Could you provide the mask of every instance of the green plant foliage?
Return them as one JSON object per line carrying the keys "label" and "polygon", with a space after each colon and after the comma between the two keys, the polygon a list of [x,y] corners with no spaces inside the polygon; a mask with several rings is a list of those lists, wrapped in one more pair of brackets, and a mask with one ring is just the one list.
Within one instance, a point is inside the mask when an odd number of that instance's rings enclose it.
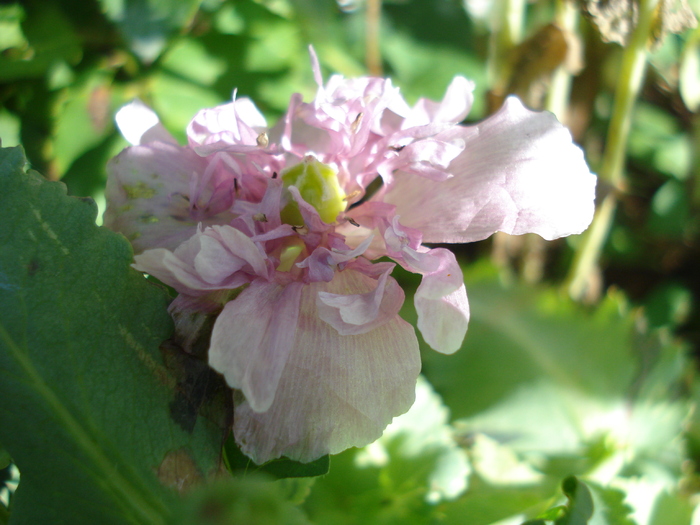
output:
{"label": "green plant foliage", "polygon": [[[478,265],[466,268],[467,286],[473,316],[463,349],[449,357],[425,349],[424,372],[452,410],[455,436],[469,454],[473,471],[467,492],[453,502],[445,503],[443,509],[449,523],[463,523],[465,515],[482,525],[520,513],[537,516],[543,510],[542,503],[555,495],[557,481],[569,475],[591,476],[594,499],[601,501],[601,513],[611,514],[610,523],[625,523],[629,510],[614,494],[626,494],[638,508],[655,509],[655,498],[677,490],[672,481],[681,475],[684,450],[681,438],[690,404],[684,391],[690,369],[684,347],[673,341],[666,332],[649,332],[639,314],[632,313],[619,296],[611,295],[594,310],[586,310],[551,290],[522,285],[504,287],[491,267]],[[634,515],[642,525],[649,521],[648,511]],[[403,312],[409,319],[414,314],[407,304]],[[597,480],[604,472],[605,488]],[[612,478],[618,492],[608,486]]]}
{"label": "green plant foliage", "polygon": [[257,525],[305,525],[309,523],[298,508],[284,500],[281,488],[277,484],[270,483],[269,478],[260,475],[247,477],[244,479],[232,479],[217,482],[194,493],[188,497],[177,516],[170,524],[175,525],[230,525],[234,524]]}
{"label": "green plant foliage", "polygon": [[[34,3],[26,11],[18,4],[3,9],[3,23],[9,26],[8,40],[5,45],[9,48],[0,57],[0,82],[44,76],[51,67],[60,62],[75,63],[79,61],[81,54],[80,40],[71,23],[55,1],[48,0],[39,6]],[[21,28],[16,24],[24,18]]]}
{"label": "green plant foliage", "polygon": [[396,418],[378,441],[358,452],[349,451],[333,458],[333,468],[327,476],[317,479],[305,503],[310,518],[319,523],[428,523],[441,514],[439,503],[459,497],[467,488],[467,477],[470,471],[467,455],[452,438],[452,429],[449,425],[449,411],[440,398],[423,378],[419,378],[415,404],[407,413]]}
{"label": "green plant foliage", "polygon": [[593,499],[590,491],[586,485],[573,476],[570,476],[563,481],[562,486],[562,490],[568,499],[568,503],[564,515],[555,520],[555,525],[586,525],[593,515]]}
{"label": "green plant foliage", "polygon": [[[465,276],[472,317],[463,348],[451,357],[428,351],[423,352],[424,372],[451,409],[454,420],[471,416],[493,405],[521,388],[529,388],[543,378],[574,392],[590,393],[602,397],[623,396],[634,376],[636,365],[631,355],[630,342],[634,318],[620,312],[624,307],[619,298],[611,296],[594,311],[586,312],[579,306],[561,297],[556,290],[536,289],[525,286],[508,288],[501,285],[496,274],[487,266],[466,268]],[[408,300],[404,312],[409,320],[415,315]]]}
{"label": "green plant foliage", "polygon": [[226,443],[224,449],[225,460],[228,470],[235,474],[239,473],[245,475],[264,473],[278,479],[320,476],[328,473],[330,465],[330,459],[328,455],[322,457],[310,463],[303,463],[285,458],[280,458],[269,462],[263,465],[256,465],[251,459],[244,455],[236,445],[233,438],[229,438]]}
{"label": "green plant foliage", "polygon": [[0,206],[0,362],[4,377],[0,385],[0,439],[21,471],[21,484],[12,501],[12,519],[15,524],[61,523],[67,520],[74,524],[166,523],[177,497],[166,485],[181,489],[218,470],[222,432],[218,425],[200,416],[193,428],[185,429],[171,417],[171,405],[176,394],[177,370],[166,367],[157,347],[171,333],[171,322],[166,312],[167,296],[129,267],[133,254],[125,238],[93,225],[96,211],[93,201],[67,197],[62,183],[48,182],[34,172],[26,172],[22,148],[0,149],[0,178],[3,189]]}
{"label": "green plant foliage", "polygon": [[202,0],[100,0],[103,9],[108,18],[117,24],[133,52],[144,62],[149,63],[155,60],[163,50],[171,36],[190,23]]}

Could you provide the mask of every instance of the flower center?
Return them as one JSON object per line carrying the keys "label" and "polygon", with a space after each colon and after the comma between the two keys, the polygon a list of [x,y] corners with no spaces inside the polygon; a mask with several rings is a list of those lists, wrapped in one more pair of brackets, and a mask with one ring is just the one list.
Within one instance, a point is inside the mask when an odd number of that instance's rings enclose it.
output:
{"label": "flower center", "polygon": [[[327,223],[334,223],[337,217],[346,207],[346,194],[339,184],[337,173],[331,166],[320,162],[314,157],[309,155],[304,158],[302,162],[282,172],[281,176],[285,187],[294,186],[298,189],[303,199],[317,210],[321,219]],[[303,225],[303,220],[298,205],[295,201],[291,201],[282,209],[281,218],[284,223],[295,225]]]}

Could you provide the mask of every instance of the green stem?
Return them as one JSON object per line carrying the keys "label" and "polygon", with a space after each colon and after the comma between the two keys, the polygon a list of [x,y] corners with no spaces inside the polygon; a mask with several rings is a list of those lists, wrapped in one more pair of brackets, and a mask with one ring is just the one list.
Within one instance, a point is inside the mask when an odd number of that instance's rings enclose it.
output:
{"label": "green stem", "polygon": [[[566,113],[572,80],[572,75],[564,64],[557,68],[553,76],[550,88],[547,95],[546,105],[546,109],[555,114],[560,122],[566,122]],[[556,5],[555,20],[557,24],[563,31],[573,34],[576,30],[578,19],[578,13],[576,5],[572,2],[565,0],[557,0]]]}
{"label": "green stem", "polygon": [[509,62],[512,49],[522,40],[523,23],[526,4],[525,0],[498,0],[492,8],[492,31],[489,44],[489,70],[490,84],[492,89],[507,85],[510,73],[510,66]]}
{"label": "green stem", "polygon": [[370,75],[375,76],[381,76],[383,71],[379,43],[381,12],[381,0],[367,0],[366,9],[366,65]]}
{"label": "green stem", "polygon": [[629,43],[623,52],[621,69],[616,90],[612,116],[609,126],[606,145],[599,174],[600,179],[611,184],[614,192],[606,197],[594,216],[593,223],[583,237],[582,242],[577,251],[568,280],[568,290],[571,297],[580,301],[587,292],[589,279],[596,266],[613,221],[616,204],[615,192],[623,188],[624,175],[623,170],[626,148],[631,122],[633,107],[642,86],[648,52],[648,43],[651,32],[658,0],[639,0],[639,18]]}

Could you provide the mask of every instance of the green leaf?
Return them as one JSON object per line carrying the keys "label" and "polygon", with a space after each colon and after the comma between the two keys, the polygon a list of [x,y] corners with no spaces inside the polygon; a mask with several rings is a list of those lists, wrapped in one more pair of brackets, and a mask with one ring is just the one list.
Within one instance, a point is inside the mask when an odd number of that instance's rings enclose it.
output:
{"label": "green leaf", "polygon": [[448,525],[490,525],[500,520],[508,522],[507,518],[520,514],[527,513],[537,514],[545,509],[548,502],[554,492],[554,487],[548,484],[532,485],[520,485],[516,484],[499,486],[488,484],[477,476],[472,476],[469,489],[462,497],[455,501],[446,503],[442,511],[445,516],[444,523]]}
{"label": "green leaf", "polygon": [[244,479],[231,479],[218,482],[195,491],[187,500],[173,525],[309,525],[301,510],[285,500],[280,487],[261,476],[251,476]]}
{"label": "green leaf", "polygon": [[56,171],[60,178],[65,174],[74,161],[86,152],[100,143],[110,134],[114,132],[112,99],[113,95],[110,84],[112,80],[109,75],[99,72],[93,72],[80,83],[75,84],[61,92],[55,111],[56,115],[56,122],[53,145],[55,153],[54,159]]}
{"label": "green leaf", "polygon": [[0,365],[3,375],[0,385],[0,439],[21,471],[21,482],[13,498],[13,524],[61,523],[84,524],[156,524],[168,521],[177,497],[162,484],[182,489],[219,470],[222,431],[218,423],[196,416],[189,426],[172,415],[173,405],[182,392],[181,369],[172,357],[165,364],[158,345],[171,334],[172,324],[166,310],[168,296],[130,268],[133,252],[124,237],[94,225],[96,209],[93,200],[66,197],[64,184],[47,181],[34,172],[25,173],[26,162],[21,148],[0,149],[0,224]]}
{"label": "green leaf", "polygon": [[42,77],[51,67],[55,67],[60,62],[76,63],[80,60],[82,53],[79,39],[74,30],[70,21],[55,2],[46,0],[30,12],[27,8],[27,16],[22,26],[28,44],[20,47],[11,49],[9,53],[0,53],[0,82],[5,82],[28,78]]}
{"label": "green leaf", "polygon": [[165,47],[170,37],[188,26],[197,11],[202,0],[99,0],[108,18],[117,24],[133,52],[146,63],[150,63],[158,57]]}
{"label": "green leaf", "polygon": [[21,23],[24,17],[24,11],[19,4],[12,4],[8,5],[0,6],[0,53],[12,48],[22,48],[28,44],[21,28]]}
{"label": "green leaf", "polygon": [[593,515],[594,512],[593,499],[590,491],[586,485],[573,476],[571,476],[562,481],[562,490],[568,499],[568,503],[565,515],[556,520],[555,525],[586,525]]}
{"label": "green leaf", "polygon": [[[637,525],[630,517],[632,510],[630,506],[625,502],[627,495],[621,490],[614,488],[604,487],[589,481],[587,484],[593,496],[595,510],[593,523],[597,525]],[[665,523],[676,523],[673,519]]]}
{"label": "green leaf", "polygon": [[1,444],[0,445],[0,470],[7,468],[11,462],[11,457],[7,451],[3,448]]}
{"label": "green leaf", "polygon": [[330,459],[328,455],[322,457],[309,463],[302,463],[286,458],[280,458],[261,465],[255,464],[251,459],[244,455],[236,445],[233,438],[229,438],[224,446],[225,459],[228,469],[234,474],[241,471],[247,475],[254,473],[265,473],[270,475],[277,479],[320,476],[328,473],[330,465]]}
{"label": "green leaf", "polygon": [[647,525],[665,525],[669,524],[680,525],[690,525],[693,521],[693,513],[694,507],[688,499],[675,494],[665,493],[661,493],[654,503],[651,515]]}

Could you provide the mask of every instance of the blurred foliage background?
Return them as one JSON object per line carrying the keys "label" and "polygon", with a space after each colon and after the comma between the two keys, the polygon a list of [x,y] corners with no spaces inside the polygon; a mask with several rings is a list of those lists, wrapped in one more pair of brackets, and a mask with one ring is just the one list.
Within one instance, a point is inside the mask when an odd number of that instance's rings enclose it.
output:
{"label": "blurred foliage background", "polygon": [[[332,458],[330,473],[323,478],[279,481],[282,497],[300,506],[314,523],[406,523],[519,524],[561,501],[560,481],[572,473],[588,481],[596,508],[593,524],[698,525],[700,424],[694,405],[700,397],[696,376],[700,344],[700,34],[694,19],[700,12],[700,2],[515,0],[27,0],[0,2],[0,137],[4,147],[22,144],[32,167],[52,180],[63,180],[71,195],[92,196],[103,209],[106,161],[127,145],[114,125],[114,113],[125,103],[138,97],[154,108],[167,128],[182,141],[186,125],[198,110],[231,100],[233,90],[254,100],[271,124],[285,112],[291,93],[302,92],[308,101],[315,93],[307,46],[314,45],[325,75],[389,75],[410,103],[422,96],[439,99],[455,74],[476,81],[475,102],[467,121],[478,121],[497,109],[507,93],[518,94],[531,108],[551,110],[570,128],[594,172],[600,172],[597,226],[586,235],[546,244],[534,236],[504,237],[453,248],[463,261],[473,318],[463,349],[453,357],[424,351],[424,378],[419,385],[419,403],[376,444]],[[635,51],[646,72],[636,84],[625,68]],[[1,471],[7,480],[3,502],[16,485],[16,467]],[[416,318],[408,298],[403,314],[409,321]],[[410,275],[398,275],[409,289],[416,284]],[[647,32],[638,36],[650,3]],[[614,167],[614,150],[623,158],[619,169]]]}

